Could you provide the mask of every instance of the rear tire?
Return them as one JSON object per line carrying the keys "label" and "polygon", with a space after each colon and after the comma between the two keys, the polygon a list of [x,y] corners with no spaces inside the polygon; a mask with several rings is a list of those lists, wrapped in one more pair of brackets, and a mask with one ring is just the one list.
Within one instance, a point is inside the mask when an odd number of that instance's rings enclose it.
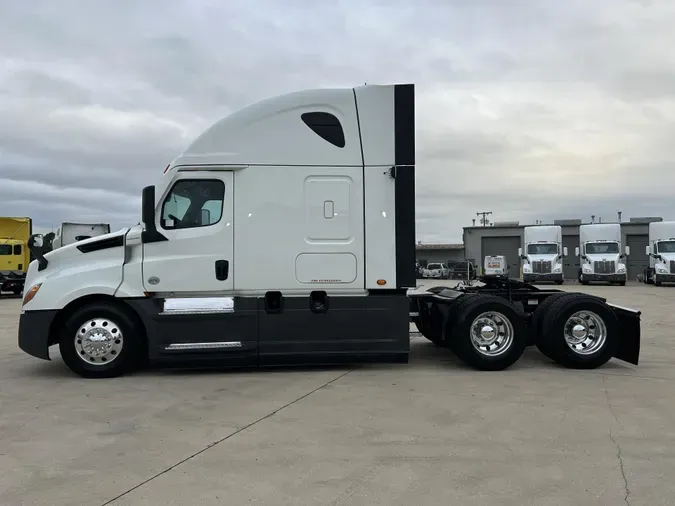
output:
{"label": "rear tire", "polygon": [[619,342],[619,326],[617,317],[602,299],[584,294],[567,294],[556,298],[545,310],[540,325],[541,332],[538,338],[538,345],[543,353],[565,367],[581,369],[594,369],[607,363],[613,357]]}
{"label": "rear tire", "polygon": [[100,302],[80,307],[68,318],[60,334],[59,347],[63,360],[72,371],[84,378],[111,378],[131,372],[144,362],[146,351],[143,329],[133,316],[115,303]]}
{"label": "rear tire", "polygon": [[506,369],[515,363],[522,355],[527,344],[527,328],[523,316],[514,304],[501,297],[482,294],[465,294],[451,307],[452,315],[448,322],[449,327],[445,338],[453,352],[466,364],[479,370],[494,371]]}
{"label": "rear tire", "polygon": [[541,323],[550,306],[558,299],[570,295],[566,293],[557,293],[549,296],[540,303],[532,314],[529,324],[529,344],[535,344],[541,353],[551,360],[556,361],[547,347],[547,343],[538,338],[541,334]]}
{"label": "rear tire", "polygon": [[[427,339],[436,345],[440,345],[442,338],[442,326],[443,316],[438,308],[436,304],[432,304],[428,314],[425,319],[427,325],[423,324],[421,315],[413,320],[419,332]],[[421,308],[420,311],[425,310]]]}

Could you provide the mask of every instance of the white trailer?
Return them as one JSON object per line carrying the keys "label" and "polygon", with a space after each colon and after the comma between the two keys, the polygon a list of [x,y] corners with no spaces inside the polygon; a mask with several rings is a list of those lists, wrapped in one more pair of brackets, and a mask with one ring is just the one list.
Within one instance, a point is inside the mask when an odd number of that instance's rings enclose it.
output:
{"label": "white trailer", "polygon": [[562,227],[557,225],[543,225],[539,226],[528,226],[524,228],[524,236],[525,254],[519,247],[519,254],[523,262],[523,281],[534,284],[539,281],[552,281],[558,284],[563,284],[564,280],[563,269],[563,259],[567,254],[567,249],[562,247]]}
{"label": "white trailer", "polygon": [[531,339],[549,358],[569,367],[595,368],[614,357],[637,364],[640,344],[640,312],[608,304],[604,299],[583,294],[539,290],[519,281],[490,276],[472,286],[416,288],[415,257],[415,108],[413,84],[302,91],[265,100],[235,113],[211,126],[168,166],[158,184],[142,189],[141,224],[43,253],[39,235],[28,240],[37,260],[30,264],[19,326],[18,346],[30,355],[49,361],[49,346],[58,345],[65,364],[82,377],[110,377],[122,374],[148,362],[253,366],[371,362],[408,362],[411,320],[426,338],[451,349],[463,361],[481,370],[501,370],[516,362]]}
{"label": "white trailer", "polygon": [[653,222],[649,224],[649,244],[646,249],[646,253],[649,257],[649,268],[643,273],[643,277],[646,283],[653,284],[660,286],[664,283],[670,283],[675,282],[675,221],[665,221],[663,222]]}
{"label": "white trailer", "polygon": [[628,245],[622,254],[621,227],[619,223],[604,223],[602,224],[591,224],[581,225],[579,229],[580,247],[576,247],[576,255],[580,257],[581,265],[579,272],[579,281],[585,285],[595,281],[606,282],[614,284],[625,285],[627,280],[627,272],[625,262],[625,257],[631,253]]}
{"label": "white trailer", "polygon": [[57,230],[51,248],[56,249],[76,242],[110,233],[110,224],[96,223],[92,224],[86,223],[63,222]]}

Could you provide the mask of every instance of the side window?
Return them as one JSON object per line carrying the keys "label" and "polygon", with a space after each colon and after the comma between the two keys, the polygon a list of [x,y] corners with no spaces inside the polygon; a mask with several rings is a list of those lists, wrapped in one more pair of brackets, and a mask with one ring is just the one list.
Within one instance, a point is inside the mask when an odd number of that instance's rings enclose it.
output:
{"label": "side window", "polygon": [[180,229],[201,227],[215,224],[219,222],[222,216],[224,198],[225,194],[225,184],[220,180],[212,180],[198,179],[194,180],[184,179],[176,182],[163,202],[161,224],[164,229]]}
{"label": "side window", "polygon": [[20,245],[14,245],[13,248],[13,255],[21,255],[22,253],[22,246]]}
{"label": "side window", "polygon": [[308,112],[301,115],[302,120],[311,130],[324,139],[337,147],[342,148],[345,146],[345,138],[343,129],[338,118],[332,114],[324,112]]}

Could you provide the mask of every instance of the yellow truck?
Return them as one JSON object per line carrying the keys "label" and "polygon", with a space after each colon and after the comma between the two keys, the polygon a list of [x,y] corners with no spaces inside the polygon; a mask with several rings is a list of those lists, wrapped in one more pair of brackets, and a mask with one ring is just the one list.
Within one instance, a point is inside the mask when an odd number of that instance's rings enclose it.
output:
{"label": "yellow truck", "polygon": [[31,260],[30,252],[26,242],[32,233],[32,219],[27,217],[0,217],[0,292],[11,292],[19,296],[23,291],[26,274]]}

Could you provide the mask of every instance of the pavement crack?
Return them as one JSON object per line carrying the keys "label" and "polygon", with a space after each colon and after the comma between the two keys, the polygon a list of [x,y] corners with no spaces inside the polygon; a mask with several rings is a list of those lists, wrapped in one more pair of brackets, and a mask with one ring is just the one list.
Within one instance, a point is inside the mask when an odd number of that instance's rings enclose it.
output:
{"label": "pavement crack", "polygon": [[[630,506],[629,498],[630,494],[630,491],[624,465],[622,450],[619,443],[615,438],[610,427],[609,432],[609,439],[613,442],[617,449],[617,458],[619,462],[619,466],[624,485],[624,502],[629,506]],[[615,412],[603,377],[602,380],[603,387],[607,402],[608,408],[613,417],[618,425],[623,429],[623,426]]]}
{"label": "pavement crack", "polygon": [[205,446],[205,447],[172,465],[166,468],[147,479],[130,488],[104,503],[100,506],[105,506],[109,505],[159,477],[198,456],[212,448],[228,440],[238,434],[273,416],[287,408],[345,377],[357,369],[352,369],[326,382],[312,390],[242,427],[222,438]]}
{"label": "pavement crack", "polygon": [[624,498],[624,502],[629,506],[630,506],[629,498],[630,494],[630,491],[625,471],[622,453],[622,449],[617,441],[614,437],[612,432],[610,428],[609,432],[609,436],[611,440],[615,445],[617,449],[617,458],[619,462],[620,470],[624,484],[624,491],[625,493]]}

